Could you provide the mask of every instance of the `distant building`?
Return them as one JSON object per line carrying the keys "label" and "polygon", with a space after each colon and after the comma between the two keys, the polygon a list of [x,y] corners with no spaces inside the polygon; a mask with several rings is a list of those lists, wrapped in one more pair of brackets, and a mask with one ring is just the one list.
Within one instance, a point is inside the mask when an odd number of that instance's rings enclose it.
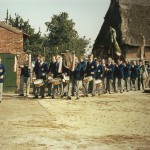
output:
{"label": "distant building", "polygon": [[2,22],[0,22],[0,56],[1,56],[6,67],[6,71],[7,71],[4,84],[4,92],[15,92],[17,91],[19,87],[20,75],[20,69],[17,68],[17,70],[15,73],[14,70],[15,57],[18,52],[21,54],[22,53],[24,53],[23,48],[23,42],[24,38],[28,38],[26,37],[30,36],[17,29],[13,27]]}
{"label": "distant building", "polygon": [[138,59],[138,52],[140,47],[141,41],[141,37],[144,36],[145,38],[145,58],[146,60],[150,60],[150,0],[111,0],[110,6],[104,18],[104,22],[93,46],[93,50],[92,51],[95,56],[104,57],[109,57],[118,58],[115,54],[115,50],[111,44],[111,39],[110,32],[109,28],[112,27],[116,30],[117,36],[117,40],[122,52],[122,56],[120,57],[124,58],[127,57],[133,60]]}

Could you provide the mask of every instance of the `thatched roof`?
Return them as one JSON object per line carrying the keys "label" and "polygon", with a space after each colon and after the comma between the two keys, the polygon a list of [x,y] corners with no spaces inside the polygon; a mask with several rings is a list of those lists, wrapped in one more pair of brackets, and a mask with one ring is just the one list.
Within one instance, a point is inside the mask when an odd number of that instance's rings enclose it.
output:
{"label": "thatched roof", "polygon": [[120,0],[120,12],[122,20],[121,27],[122,34],[122,38],[124,38],[124,43],[127,44],[135,46],[139,46],[139,39],[141,36],[141,34],[145,36],[146,40],[146,45],[149,46],[150,46],[150,0]]}
{"label": "thatched roof", "polygon": [[117,38],[119,45],[122,45],[127,44],[133,46],[140,46],[140,42],[141,34],[145,36],[146,42],[146,46],[150,46],[150,0],[111,0],[111,3],[109,8],[105,16],[104,21],[104,22],[98,35],[93,48],[93,51],[96,51],[97,48],[98,50],[100,46],[109,47],[110,43],[110,38],[109,27],[111,26],[116,30],[117,34]]}

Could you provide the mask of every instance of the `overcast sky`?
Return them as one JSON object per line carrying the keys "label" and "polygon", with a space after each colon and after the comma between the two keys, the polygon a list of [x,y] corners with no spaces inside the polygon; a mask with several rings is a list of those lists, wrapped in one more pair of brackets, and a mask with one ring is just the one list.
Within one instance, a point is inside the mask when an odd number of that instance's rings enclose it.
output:
{"label": "overcast sky", "polygon": [[75,23],[75,27],[80,37],[86,36],[87,38],[91,38],[91,43],[92,45],[97,36],[104,20],[104,17],[107,11],[110,4],[110,0],[0,0],[0,21],[3,21],[6,16],[6,12],[8,8],[9,12],[9,15],[10,13],[12,17],[14,17],[16,12],[26,20],[29,19],[29,21],[30,25],[36,29],[37,32],[39,27],[40,27],[43,34],[45,33],[46,29],[45,22],[51,21],[51,17],[55,14],[56,15],[60,14],[60,12],[67,12],[69,15],[69,19],[73,19]]}

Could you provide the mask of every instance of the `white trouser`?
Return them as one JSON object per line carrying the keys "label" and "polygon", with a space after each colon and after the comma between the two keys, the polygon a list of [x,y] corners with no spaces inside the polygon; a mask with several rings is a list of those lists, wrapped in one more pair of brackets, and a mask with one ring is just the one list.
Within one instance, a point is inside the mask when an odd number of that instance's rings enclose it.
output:
{"label": "white trouser", "polygon": [[3,89],[3,83],[0,83],[0,101],[2,99]]}

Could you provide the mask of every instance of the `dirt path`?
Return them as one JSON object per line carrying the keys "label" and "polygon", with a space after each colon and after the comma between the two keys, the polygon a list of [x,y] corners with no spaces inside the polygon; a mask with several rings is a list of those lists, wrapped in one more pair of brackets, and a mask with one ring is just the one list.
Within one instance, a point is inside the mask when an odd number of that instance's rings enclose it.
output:
{"label": "dirt path", "polygon": [[78,100],[71,100],[71,101],[56,99],[58,100],[46,99],[42,99],[38,100],[28,99],[10,98],[4,99],[0,106],[0,150],[75,150],[129,150],[150,150],[150,94],[146,94],[141,92],[129,92],[129,93],[105,95],[93,98],[89,97]]}

